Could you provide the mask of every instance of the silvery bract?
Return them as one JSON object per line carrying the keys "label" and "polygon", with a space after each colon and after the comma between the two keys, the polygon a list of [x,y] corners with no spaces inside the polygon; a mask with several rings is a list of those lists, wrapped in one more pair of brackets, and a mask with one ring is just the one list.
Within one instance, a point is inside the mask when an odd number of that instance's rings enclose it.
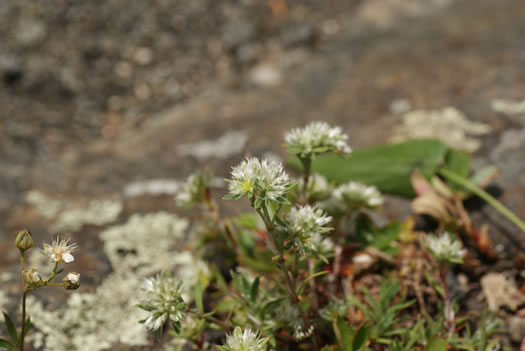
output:
{"label": "silvery bract", "polygon": [[259,332],[253,330],[249,327],[245,328],[243,332],[240,327],[237,326],[232,334],[227,335],[226,340],[226,345],[217,347],[222,351],[265,351],[268,338],[262,338]]}
{"label": "silvery bract", "polygon": [[294,207],[286,214],[285,219],[288,231],[292,236],[294,243],[302,254],[304,254],[306,249],[310,250],[314,249],[310,242],[312,235],[325,233],[333,229],[325,226],[332,220],[332,217],[328,216],[321,209],[308,205],[300,207]]}
{"label": "silvery bract", "polygon": [[145,300],[137,306],[147,311],[151,314],[147,319],[141,321],[146,329],[151,330],[160,330],[166,322],[170,320],[175,330],[180,332],[180,323],[184,318],[187,305],[181,296],[181,282],[176,283],[170,274],[165,273],[157,276],[156,278],[149,278],[145,280],[143,287],[146,296]]}
{"label": "silvery bract", "polygon": [[283,169],[282,164],[266,160],[260,160],[256,158],[244,159],[238,166],[232,168],[231,179],[225,181],[228,181],[229,195],[224,198],[229,199],[238,199],[247,194],[252,200],[256,195],[272,201],[278,201],[285,196],[291,187],[289,178]]}
{"label": "silvery bract", "polygon": [[74,257],[71,253],[77,248],[77,244],[68,244],[70,239],[71,238],[65,239],[61,239],[57,235],[57,238],[52,241],[51,245],[43,243],[43,248],[41,252],[48,257],[51,258],[52,262],[56,262],[57,263],[63,261],[67,263],[74,261]]}
{"label": "silvery bract", "polygon": [[285,134],[285,145],[289,152],[297,155],[302,158],[313,158],[317,155],[328,152],[337,152],[350,153],[351,149],[346,142],[348,136],[342,132],[341,127],[332,127],[325,122],[313,122],[303,128],[296,128]]}
{"label": "silvery bract", "polygon": [[383,205],[384,200],[381,194],[376,187],[353,181],[352,181],[345,184],[343,184],[334,189],[333,194],[333,198],[337,201],[343,203],[351,209],[362,207],[374,208]]}
{"label": "silvery bract", "polygon": [[426,245],[431,252],[434,257],[439,261],[444,262],[454,263],[458,264],[463,262],[463,258],[467,252],[462,247],[461,242],[452,237],[450,233],[445,232],[439,236],[427,236],[425,242]]}

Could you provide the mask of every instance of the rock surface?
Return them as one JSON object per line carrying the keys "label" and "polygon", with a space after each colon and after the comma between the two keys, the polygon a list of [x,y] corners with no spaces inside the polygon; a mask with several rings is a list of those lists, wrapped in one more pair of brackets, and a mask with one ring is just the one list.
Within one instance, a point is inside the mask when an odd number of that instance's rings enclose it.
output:
{"label": "rock surface", "polygon": [[[27,194],[33,190],[45,195],[41,207],[49,209],[51,204],[86,210],[92,201],[113,200],[122,208],[108,224],[83,223],[71,231],[82,250],[71,269],[81,272],[86,291],[92,291],[112,269],[98,234],[109,225],[125,223],[132,214],[174,210],[173,185],[199,166],[209,166],[222,178],[243,155],[281,154],[282,134],[289,128],[303,125],[312,120],[323,120],[343,126],[354,148],[387,141],[392,137],[391,132],[411,110],[444,108],[451,105],[474,121],[490,126],[490,134],[479,136],[481,147],[475,154],[475,165],[493,163],[503,171],[497,182],[502,191],[501,201],[523,219],[525,214],[525,143],[507,141],[507,137],[522,138],[525,119],[491,108],[491,102],[500,99],[525,100],[525,8],[521,0],[411,1],[412,7],[403,6],[404,1],[377,0],[336,6],[333,10],[316,8],[315,1],[276,12],[255,1],[223,2],[199,0],[181,8],[179,2],[166,0],[144,9],[144,2],[130,1],[120,13],[121,1],[101,1],[76,6],[62,4],[35,10],[29,26],[12,14],[29,10],[16,0],[0,3],[0,37],[7,38],[0,49],[1,84],[0,97],[0,216],[5,219],[0,225],[0,274],[6,287],[2,299],[16,296],[18,287],[9,276],[16,276],[17,252],[10,249],[14,229],[30,227],[37,243],[48,238],[62,211],[47,216],[28,200]],[[490,235],[511,256],[525,240],[525,235],[485,205],[476,218],[493,226]],[[169,187],[165,195],[159,190],[150,195],[125,196],[128,185],[161,179]],[[170,6],[176,6],[171,16],[163,15]],[[390,215],[404,212],[396,204]],[[389,5],[387,13],[372,8]],[[230,143],[225,136],[238,133]],[[139,26],[133,20],[140,14]]]}

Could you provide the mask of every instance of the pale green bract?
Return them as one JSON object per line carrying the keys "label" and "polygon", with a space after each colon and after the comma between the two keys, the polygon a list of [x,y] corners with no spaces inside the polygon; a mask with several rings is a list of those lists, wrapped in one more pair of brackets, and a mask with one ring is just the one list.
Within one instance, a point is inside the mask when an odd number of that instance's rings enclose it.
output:
{"label": "pale green bract", "polygon": [[336,152],[349,153],[353,150],[346,143],[348,136],[342,132],[341,127],[332,127],[325,122],[313,122],[302,128],[297,128],[292,130],[285,134],[285,146],[291,154],[295,154],[302,158],[309,158],[313,159],[316,155],[329,152]]}
{"label": "pale green bract", "polygon": [[301,207],[294,207],[286,214],[285,219],[288,231],[292,236],[294,243],[303,255],[308,250],[314,250],[318,247],[313,246],[311,240],[313,235],[317,236],[315,237],[317,245],[321,239],[317,235],[328,232],[333,228],[325,227],[333,218],[325,214],[323,210],[309,205],[306,205]]}
{"label": "pale green bract", "polygon": [[244,332],[238,325],[234,330],[232,334],[227,335],[226,340],[226,345],[218,346],[219,350],[224,351],[265,351],[267,348],[266,344],[269,338],[263,338],[258,331],[254,331],[249,327],[245,328]]}
{"label": "pale green bract", "polygon": [[352,209],[362,207],[375,208],[382,205],[384,200],[381,194],[376,187],[353,181],[341,185],[334,189],[333,194],[333,198],[339,202],[341,202]]}
{"label": "pale green bract", "polygon": [[156,278],[148,278],[144,281],[143,288],[147,298],[137,306],[151,314],[144,320],[140,321],[147,330],[161,330],[165,323],[170,320],[176,332],[180,332],[181,322],[185,316],[187,305],[184,301],[181,295],[181,282],[176,283],[169,273],[159,274]]}

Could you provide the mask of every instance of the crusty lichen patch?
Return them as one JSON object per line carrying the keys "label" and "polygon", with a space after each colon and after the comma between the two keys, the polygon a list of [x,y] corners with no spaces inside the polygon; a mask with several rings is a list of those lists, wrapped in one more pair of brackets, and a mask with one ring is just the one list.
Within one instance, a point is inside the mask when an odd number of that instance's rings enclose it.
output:
{"label": "crusty lichen patch", "polygon": [[[31,298],[29,305],[32,321],[37,330],[31,333],[31,339],[36,347],[43,347],[47,350],[63,350],[94,351],[111,349],[115,344],[138,346],[148,344],[148,335],[138,321],[144,318],[144,312],[135,306],[141,298],[142,294],[140,287],[145,277],[161,271],[174,271],[176,276],[182,280],[186,291],[191,290],[198,279],[206,280],[209,275],[208,268],[205,263],[194,255],[189,247],[184,248],[189,239],[186,233],[189,224],[188,220],[166,212],[130,216],[126,223],[108,228],[99,235],[104,243],[104,250],[114,270],[93,293],[74,292],[69,299],[62,307],[54,311],[47,311],[42,303]],[[191,294],[186,294],[185,298],[191,303]],[[39,260],[31,257],[30,262]]]}
{"label": "crusty lichen patch", "polygon": [[94,200],[88,203],[87,206],[80,206],[67,200],[58,199],[36,190],[32,190],[27,193],[25,198],[27,203],[37,210],[37,212],[45,218],[50,220],[54,223],[50,227],[50,231],[54,233],[65,232],[72,232],[81,229],[83,225],[87,224],[96,225],[103,225],[108,224],[116,220],[120,214],[123,207],[122,202],[118,199],[112,199]]}
{"label": "crusty lichen patch", "polygon": [[177,152],[181,155],[187,155],[192,156],[199,160],[204,159],[213,158],[224,159],[241,153],[248,139],[246,133],[239,131],[231,131],[224,134],[217,139],[213,140],[206,140],[196,143],[181,145],[177,148]]}
{"label": "crusty lichen patch", "polygon": [[132,271],[141,275],[145,275],[168,269],[173,265],[174,256],[173,251],[180,244],[188,225],[188,221],[166,212],[161,212],[143,215],[136,214],[130,217],[125,224],[111,227],[105,230],[99,236],[104,242],[104,250],[114,270],[119,271]]}
{"label": "crusty lichen patch", "polygon": [[430,110],[416,110],[406,113],[402,119],[402,124],[394,128],[391,140],[396,142],[414,138],[437,138],[441,140],[451,147],[457,148],[473,152],[479,149],[481,145],[481,141],[473,136],[487,135],[491,130],[489,125],[469,120],[464,113],[453,107],[446,107],[442,109]]}
{"label": "crusty lichen patch", "polygon": [[29,334],[36,348],[44,346],[46,350],[62,350],[95,351],[110,349],[113,344],[118,343],[133,345],[147,345],[147,335],[141,325],[137,321],[145,317],[143,312],[134,306],[140,301],[139,279],[133,274],[111,273],[94,293],[73,293],[66,303],[60,308],[54,311],[46,310],[42,303],[32,298],[28,300],[28,309],[30,313],[32,322],[39,331]]}

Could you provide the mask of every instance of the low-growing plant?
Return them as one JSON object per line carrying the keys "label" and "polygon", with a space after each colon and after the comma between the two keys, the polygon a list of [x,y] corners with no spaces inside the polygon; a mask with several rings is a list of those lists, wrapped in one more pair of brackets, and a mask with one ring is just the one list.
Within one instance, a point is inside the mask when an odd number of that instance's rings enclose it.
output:
{"label": "low-growing plant", "polygon": [[54,268],[47,278],[42,277],[38,270],[34,268],[25,269],[25,253],[34,246],[33,238],[29,230],[25,229],[16,233],[15,245],[18,249],[20,254],[20,266],[22,285],[21,312],[21,321],[20,332],[17,331],[14,321],[7,312],[3,312],[4,320],[9,335],[9,339],[0,338],[0,347],[10,350],[18,350],[23,351],[25,346],[24,340],[31,326],[30,317],[26,315],[26,299],[28,293],[37,289],[51,286],[62,287],[67,290],[77,290],[80,284],[80,274],[75,272],[70,272],[63,277],[62,282],[52,282],[64,270],[60,269],[60,263],[69,263],[75,260],[72,253],[78,246],[75,244],[70,244],[68,239],[61,239],[58,236],[49,244],[44,243],[41,253],[49,258],[54,264]]}
{"label": "low-growing plant", "polygon": [[[213,329],[221,330],[227,341],[218,349],[228,351],[278,349],[347,350],[487,350],[495,350],[502,346],[499,340],[501,321],[484,313],[479,323],[463,314],[458,318],[458,307],[447,285],[446,275],[451,265],[460,265],[467,252],[455,230],[459,228],[443,221],[438,235],[416,232],[409,223],[396,221],[380,225],[374,219],[374,212],[384,204],[384,198],[375,186],[357,181],[337,183],[313,172],[316,159],[325,154],[334,154],[351,161],[352,151],[342,130],[322,122],[315,122],[301,129],[295,129],[285,135],[285,149],[297,158],[303,174],[296,180],[289,176],[281,164],[265,159],[247,158],[232,169],[230,178],[226,179],[228,190],[225,200],[239,200],[245,197],[253,212],[224,218],[212,195],[213,177],[209,171],[190,176],[182,193],[177,196],[178,203],[186,209],[197,206],[203,211],[197,229],[200,234],[199,249],[209,260],[213,278],[209,284],[198,283],[187,287],[165,274],[146,282],[146,298],[139,306],[150,314],[142,323],[161,337],[164,324],[169,321],[173,327],[172,335],[185,340],[198,349],[206,349],[214,343],[207,343]],[[221,260],[214,260],[220,249]],[[181,286],[186,290],[186,295],[180,293]]]}

